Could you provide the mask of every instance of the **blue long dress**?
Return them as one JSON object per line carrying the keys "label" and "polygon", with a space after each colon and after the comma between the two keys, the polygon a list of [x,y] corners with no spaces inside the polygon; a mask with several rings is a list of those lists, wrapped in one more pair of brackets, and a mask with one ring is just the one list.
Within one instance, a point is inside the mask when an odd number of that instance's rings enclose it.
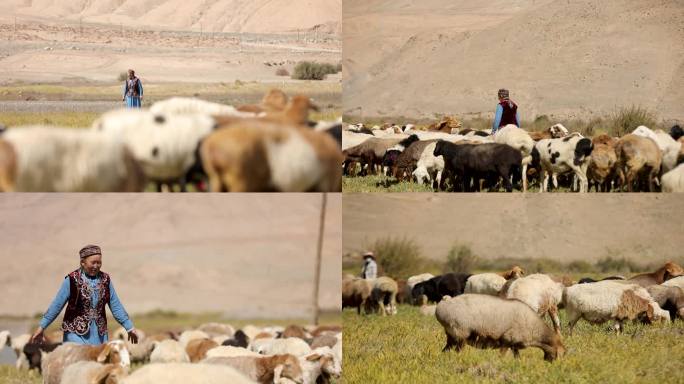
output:
{"label": "blue long dress", "polygon": [[[42,319],[40,323],[41,328],[46,329],[58,316],[69,299],[70,293],[70,283],[67,276],[62,283],[58,292]],[[96,345],[108,342],[108,333],[100,336],[98,332],[98,328],[95,320],[91,320],[87,334],[81,335],[64,331],[63,342],[73,342],[81,344],[89,344]],[[128,331],[134,328],[133,324],[118,297],[110,278],[109,288],[110,294],[110,300],[109,304],[112,314],[118,323],[120,324]],[[100,274],[96,277],[90,277],[81,270],[81,278],[90,285],[92,293],[91,302],[94,309],[97,305],[99,296],[99,288]]]}
{"label": "blue long dress", "polygon": [[[124,82],[123,89],[123,95],[125,96],[126,108],[141,108],[141,98],[139,97],[131,96],[127,95],[127,90],[129,81],[128,79]],[[142,82],[138,79],[137,83],[138,85],[138,92],[139,96],[143,97],[143,89]]]}

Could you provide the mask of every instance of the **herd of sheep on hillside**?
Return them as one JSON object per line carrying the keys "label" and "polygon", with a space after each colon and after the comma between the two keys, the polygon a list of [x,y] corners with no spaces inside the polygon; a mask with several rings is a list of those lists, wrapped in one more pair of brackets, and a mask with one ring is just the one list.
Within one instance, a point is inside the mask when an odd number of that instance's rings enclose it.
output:
{"label": "herd of sheep on hillside", "polygon": [[684,192],[684,130],[678,125],[673,126],[669,133],[640,126],[631,133],[618,138],[602,134],[589,139],[578,132],[570,132],[561,124],[556,124],[542,132],[530,132],[511,124],[502,127],[493,134],[488,130],[462,129],[448,118],[437,124],[433,124],[426,130],[418,130],[413,124],[376,126],[370,129],[360,123],[348,125],[342,133],[342,148],[344,156],[344,174],[350,176],[382,173],[399,181],[415,181],[420,184],[431,183],[434,189],[462,191],[498,190],[502,187],[510,192],[516,184],[525,192],[530,181],[537,183],[540,192],[548,191],[550,177],[556,189],[559,185],[559,178],[570,176],[565,180],[560,180],[569,188],[585,193],[595,186],[596,191],[643,191]]}
{"label": "herd of sheep on hillside", "polygon": [[[420,312],[427,316],[434,316],[444,329],[446,336],[445,351],[453,348],[460,351],[465,344],[480,348],[499,348],[504,352],[509,348],[517,358],[520,350],[531,346],[544,351],[544,359],[550,361],[560,357],[564,351],[559,310],[564,308],[568,318],[567,333],[571,336],[576,323],[581,319],[594,324],[614,321],[614,330],[622,333],[624,322],[633,320],[648,324],[658,321],[674,321],[678,318],[684,320],[684,268],[672,262],[668,262],[654,272],[641,274],[632,277],[610,276],[599,281],[589,278],[573,281],[566,276],[555,276],[539,273],[528,275],[518,266],[499,273],[447,273],[439,276],[423,273],[398,281],[386,276],[370,280],[347,275],[343,279],[343,307],[355,307],[358,314],[380,313],[384,315],[397,313],[397,303],[420,305]],[[543,320],[547,315],[552,326]]]}
{"label": "herd of sheep on hillside", "polygon": [[[248,325],[236,330],[231,325],[222,323],[207,323],[195,328],[181,332],[162,332],[145,336],[144,332],[136,345],[126,340],[126,332],[122,327],[114,332],[110,342],[100,345],[84,345],[73,343],[50,342],[39,344],[29,342],[30,334],[12,336],[9,331],[0,331],[0,348],[10,346],[17,355],[16,368],[40,371],[44,384],[144,384],[157,383],[180,384],[246,384],[250,383],[271,384],[305,384],[328,383],[333,379],[342,377],[342,327],[331,325],[302,327],[298,325],[260,327]],[[55,332],[51,339],[60,340],[59,332]]]}
{"label": "herd of sheep on hillside", "polygon": [[132,192],[144,190],[149,183],[156,183],[157,187],[180,185],[180,191],[185,191],[187,182],[195,184],[197,190],[244,192],[280,191],[285,192],[318,192],[341,191],[341,122],[309,121],[309,111],[318,107],[302,94],[289,97],[279,90],[274,89],[265,95],[260,104],[234,107],[192,98],[173,98],[157,102],[148,109],[129,109],[106,112],[94,121],[90,130],[40,125],[8,127],[0,132],[0,191],[61,192]]}

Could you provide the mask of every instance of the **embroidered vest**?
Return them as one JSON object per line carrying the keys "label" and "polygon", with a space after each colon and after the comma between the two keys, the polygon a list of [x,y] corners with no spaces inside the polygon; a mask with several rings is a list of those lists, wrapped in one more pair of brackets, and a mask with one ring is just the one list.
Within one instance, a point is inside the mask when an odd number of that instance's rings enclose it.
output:
{"label": "embroidered vest", "polygon": [[98,284],[99,298],[96,307],[92,309],[92,290],[88,282],[83,281],[80,268],[68,274],[70,285],[70,293],[62,325],[62,330],[82,335],[87,334],[89,330],[90,321],[95,319],[100,337],[107,333],[107,322],[106,318],[105,305],[109,303],[110,297],[109,285],[110,281],[109,275],[100,271],[100,279]]}
{"label": "embroidered vest", "polygon": [[139,80],[136,76],[132,79],[127,79],[126,82],[127,89],[126,90],[126,95],[129,96],[135,97],[139,97]]}
{"label": "embroidered vest", "polygon": [[512,124],[518,126],[518,123],[516,119],[517,109],[517,105],[513,101],[505,100],[500,103],[503,109],[503,111],[499,127],[502,127],[508,124]]}

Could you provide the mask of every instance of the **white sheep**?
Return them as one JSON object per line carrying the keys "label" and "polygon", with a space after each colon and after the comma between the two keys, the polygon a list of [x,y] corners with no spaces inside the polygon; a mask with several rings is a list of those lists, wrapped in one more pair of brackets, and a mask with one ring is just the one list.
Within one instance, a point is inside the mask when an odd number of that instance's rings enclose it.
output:
{"label": "white sheep", "polygon": [[534,141],[526,131],[512,124],[508,124],[496,131],[494,135],[494,143],[507,144],[521,151],[522,157],[522,169],[523,191],[527,191],[527,167],[532,161],[532,151],[535,145]]}
{"label": "white sheep", "polygon": [[423,273],[417,275],[411,276],[408,278],[406,284],[412,289],[417,284],[421,282],[426,281],[434,277],[435,276],[429,273]]}
{"label": "white sheep", "polygon": [[192,114],[219,115],[241,117],[255,117],[256,115],[251,112],[245,112],[239,111],[233,106],[216,103],[211,102],[196,98],[178,97],[173,97],[155,103],[150,107],[149,111],[154,114]]}
{"label": "white sheep", "polygon": [[418,183],[422,185],[424,181],[431,182],[435,181],[438,186],[441,181],[445,164],[442,156],[434,156],[434,150],[436,146],[436,143],[431,143],[425,147],[416,165],[416,169],[412,173],[414,177],[416,177]]}
{"label": "white sheep", "polygon": [[684,163],[677,166],[673,169],[663,175],[661,179],[662,192],[675,193],[680,193],[684,192]]}
{"label": "white sheep", "polygon": [[664,281],[661,285],[669,287],[679,287],[683,289],[684,289],[684,276],[680,276]]}
{"label": "white sheep", "polygon": [[[563,138],[553,139],[543,139],[537,142],[533,150],[533,159],[540,164],[542,184],[539,193],[547,191],[549,175],[555,176],[564,173],[572,171],[579,180],[580,184],[579,192],[583,193],[588,191],[588,179],[586,173],[591,159],[590,156],[593,149],[593,145],[590,139],[582,137],[580,134],[573,134]],[[554,176],[554,186],[557,187],[557,182]]]}
{"label": "white sheep", "polygon": [[150,356],[150,363],[177,363],[190,362],[189,356],[187,354],[183,345],[177,341],[168,339],[156,343],[155,347]]}
{"label": "white sheep", "polygon": [[165,364],[147,364],[134,372],[122,381],[123,384],[150,384],[154,383],[175,384],[254,384],[255,382],[247,377],[242,373],[231,367],[219,365],[180,363],[167,363]]}
{"label": "white sheep", "polygon": [[643,125],[636,128],[632,133],[639,136],[651,138],[658,146],[662,153],[662,172],[665,173],[675,168],[682,148],[682,143],[675,140],[666,132],[659,130],[654,131]]}
{"label": "white sheep", "polygon": [[615,328],[618,333],[622,332],[624,320],[632,320],[645,313],[651,320],[656,319],[656,308],[660,309],[653,300],[646,289],[636,284],[630,284],[625,282],[610,280],[606,280],[592,283],[578,284],[565,288],[563,295],[563,299],[569,322],[569,333],[571,334],[576,322],[581,318],[593,323],[602,323],[609,320],[616,320]]}
{"label": "white sheep", "polygon": [[120,382],[127,374],[127,369],[117,364],[103,364],[92,361],[79,361],[65,367],[64,371],[61,378],[61,384],[90,384],[97,383],[110,384]]}
{"label": "white sheep", "polygon": [[250,344],[249,349],[252,351],[267,355],[286,354],[291,354],[297,356],[302,356],[311,353],[311,348],[306,342],[299,338],[292,337],[281,339],[256,339]]}
{"label": "white sheep", "polygon": [[551,318],[555,331],[560,335],[560,321],[558,315],[558,306],[561,302],[563,297],[563,285],[554,281],[548,276],[544,274],[534,274],[520,278],[509,280],[500,291],[500,295],[510,299],[516,299],[521,301],[529,306],[542,317],[546,314]]}
{"label": "white sheep", "polygon": [[17,369],[29,369],[30,365],[23,351],[25,345],[28,344],[31,338],[31,334],[26,333],[11,338],[11,347],[17,356],[17,360],[15,365]]}
{"label": "white sheep", "polygon": [[259,353],[246,348],[231,346],[224,346],[220,345],[207,351],[206,357],[224,357],[247,356],[263,356]]}
{"label": "white sheep", "polygon": [[34,192],[132,192],[143,191],[145,180],[139,165],[130,151],[120,139],[105,136],[99,133],[80,129],[44,126],[12,127],[2,134],[0,141],[10,145],[0,145],[0,180],[7,180],[0,183],[0,190]]}
{"label": "white sheep", "polygon": [[212,357],[202,360],[200,364],[214,364],[231,366],[244,374],[251,379],[263,384],[272,383],[280,383],[282,378],[287,378],[297,383],[301,383],[304,381],[302,368],[298,358],[290,354],[281,354],[283,355],[263,356]]}
{"label": "white sheep", "polygon": [[342,150],[350,148],[360,144],[370,138],[375,137],[372,135],[363,133],[359,133],[351,131],[342,131]]}
{"label": "white sheep", "polygon": [[187,330],[182,332],[178,339],[179,343],[185,348],[191,340],[200,339],[207,339],[211,338],[208,333],[200,330]]}
{"label": "white sheep", "polygon": [[464,293],[474,293],[492,295],[496,296],[507,281],[504,277],[496,273],[483,273],[481,274],[476,274],[469,277],[466,282]]}
{"label": "white sheep", "polygon": [[322,375],[326,378],[332,377],[337,378],[341,377],[342,371],[341,362],[336,360],[333,350],[328,347],[321,347],[304,356],[299,356],[299,360],[303,373],[303,384],[316,384],[319,377]]}
{"label": "white sheep", "polygon": [[106,344],[98,345],[84,345],[68,342],[61,345],[51,352],[43,356],[41,366],[44,384],[59,384],[65,368],[70,365],[80,361],[95,361],[99,363],[109,363],[121,366],[126,369],[130,366],[130,357],[123,340],[112,340]]}

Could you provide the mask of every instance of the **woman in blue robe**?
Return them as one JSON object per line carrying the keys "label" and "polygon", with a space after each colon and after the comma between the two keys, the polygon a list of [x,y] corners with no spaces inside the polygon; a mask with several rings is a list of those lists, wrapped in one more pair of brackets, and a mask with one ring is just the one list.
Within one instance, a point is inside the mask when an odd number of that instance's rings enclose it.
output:
{"label": "woman in blue robe", "polygon": [[132,69],[128,69],[128,79],[124,82],[123,91],[123,97],[122,101],[125,101],[127,108],[141,108],[142,104],[143,92],[143,88],[142,83],[139,78],[135,77],[135,71]]}

